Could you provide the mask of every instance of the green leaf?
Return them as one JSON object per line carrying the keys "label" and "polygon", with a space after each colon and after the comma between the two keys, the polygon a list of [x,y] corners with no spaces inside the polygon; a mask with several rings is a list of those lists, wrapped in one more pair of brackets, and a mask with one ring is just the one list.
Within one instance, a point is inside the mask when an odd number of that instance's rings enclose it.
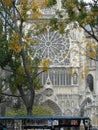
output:
{"label": "green leaf", "polygon": [[56,0],[49,0],[47,6],[48,7],[50,7],[58,3],[57,2]]}

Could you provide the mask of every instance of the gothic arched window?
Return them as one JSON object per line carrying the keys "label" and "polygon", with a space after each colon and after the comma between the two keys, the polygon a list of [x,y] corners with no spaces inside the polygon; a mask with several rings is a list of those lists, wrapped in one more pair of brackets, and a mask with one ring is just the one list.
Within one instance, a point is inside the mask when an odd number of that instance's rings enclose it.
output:
{"label": "gothic arched window", "polygon": [[86,81],[88,88],[89,86],[90,91],[93,91],[94,88],[93,83],[93,76],[90,74],[88,74]]}

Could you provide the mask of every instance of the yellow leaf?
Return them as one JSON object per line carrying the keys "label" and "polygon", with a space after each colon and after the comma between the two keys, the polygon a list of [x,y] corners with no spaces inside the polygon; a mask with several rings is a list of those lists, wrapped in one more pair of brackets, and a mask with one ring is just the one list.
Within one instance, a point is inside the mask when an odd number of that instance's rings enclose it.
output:
{"label": "yellow leaf", "polygon": [[47,71],[49,67],[50,63],[50,59],[45,59],[41,62],[40,66],[41,66],[43,71]]}
{"label": "yellow leaf", "polygon": [[25,74],[24,70],[22,66],[19,66],[18,70],[17,71],[19,75],[25,75]]}
{"label": "yellow leaf", "polygon": [[89,52],[88,55],[90,58],[95,58],[96,56],[96,52],[92,51],[94,52]]}
{"label": "yellow leaf", "polygon": [[73,69],[71,67],[69,70],[69,74],[72,75],[73,73]]}
{"label": "yellow leaf", "polygon": [[10,7],[11,5],[12,7],[12,0],[3,0],[5,5]]}
{"label": "yellow leaf", "polygon": [[19,37],[17,33],[14,33],[13,36],[12,40],[10,40],[9,44],[9,48],[15,52],[16,53],[20,53],[23,48],[24,48],[24,44],[20,45],[19,42]]}
{"label": "yellow leaf", "polygon": [[84,72],[82,72],[81,77],[83,80],[85,77],[85,76]]}

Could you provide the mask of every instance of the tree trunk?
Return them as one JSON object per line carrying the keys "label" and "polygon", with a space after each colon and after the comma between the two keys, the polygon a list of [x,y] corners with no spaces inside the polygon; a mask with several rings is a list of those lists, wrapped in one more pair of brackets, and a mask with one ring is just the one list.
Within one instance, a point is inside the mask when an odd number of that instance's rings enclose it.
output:
{"label": "tree trunk", "polygon": [[[28,115],[32,115],[32,110],[34,102],[35,92],[35,91],[32,80],[31,75],[28,69],[27,64],[25,51],[26,50],[22,49],[20,54],[22,58],[23,65],[25,74],[27,78],[28,85],[29,95],[27,96],[25,96],[25,93],[21,85],[21,88],[19,88],[19,91],[21,95],[23,100],[26,107],[27,113]],[[23,24],[23,20],[21,19],[19,30],[19,44],[22,45],[22,32]]]}
{"label": "tree trunk", "polygon": [[25,94],[25,90],[24,92],[22,85],[18,85],[20,86],[17,86],[19,92],[23,101],[26,108],[27,114],[27,115],[31,115],[34,113],[32,113],[34,102],[35,95],[35,91],[28,90],[31,92]]}
{"label": "tree trunk", "polygon": [[33,107],[31,105],[30,107],[26,107],[27,115],[32,116],[33,114],[32,109]]}

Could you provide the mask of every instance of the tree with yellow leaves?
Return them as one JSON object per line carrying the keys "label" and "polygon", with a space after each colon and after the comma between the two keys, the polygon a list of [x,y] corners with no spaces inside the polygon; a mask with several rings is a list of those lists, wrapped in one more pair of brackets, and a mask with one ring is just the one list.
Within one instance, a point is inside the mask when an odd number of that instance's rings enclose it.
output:
{"label": "tree with yellow leaves", "polygon": [[[27,112],[28,115],[32,115],[32,109],[34,104],[35,90],[36,88],[40,86],[38,79],[38,67],[41,63],[39,58],[35,58],[30,54],[34,55],[34,50],[29,46],[32,46],[38,42],[33,39],[31,41],[31,37],[32,33],[34,35],[38,33],[38,30],[40,30],[42,25],[38,24],[40,19],[44,16],[42,16],[42,11],[45,7],[50,6],[52,6],[52,4],[56,4],[51,0],[0,0],[0,15],[3,29],[0,32],[3,36],[3,33],[6,41],[7,41],[7,44],[5,44],[4,39],[2,41],[0,36],[0,41],[1,46],[0,51],[0,65],[2,69],[6,69],[6,66],[9,66],[11,72],[9,78],[8,76],[10,89],[14,94],[18,89],[18,92],[23,101],[26,108]],[[46,71],[48,66],[49,66],[49,60],[46,60],[42,63],[43,71]],[[27,28],[28,23],[30,22],[32,21],[31,27]],[[3,47],[7,48],[4,51]]]}
{"label": "tree with yellow leaves", "polygon": [[[84,30],[84,35],[83,42],[80,43],[80,46],[78,43],[79,48],[83,49],[83,52],[79,52],[84,56],[87,56],[89,60],[93,60],[94,62],[98,62],[98,0],[92,0],[92,2],[86,2],[86,0],[61,0],[62,8],[62,10],[57,10],[56,12],[58,16],[58,18],[53,18],[50,23],[53,28],[57,30],[59,30],[60,33],[67,33],[65,34],[69,35],[72,29],[81,30],[78,33]],[[87,65],[84,70],[87,77],[88,72],[88,65],[86,64]],[[73,26],[67,29],[65,28],[69,25],[71,25]],[[85,44],[84,47],[81,45]],[[65,13],[62,12],[64,11]],[[84,71],[83,74],[84,76]],[[60,24],[61,22],[61,26]],[[86,68],[87,66],[87,70]],[[86,69],[87,71],[85,71]],[[98,67],[97,68],[98,70]]]}
{"label": "tree with yellow leaves", "polygon": [[[88,35],[87,37],[91,38],[95,41],[92,43],[92,42],[87,43],[87,45],[88,47],[86,51],[88,52],[87,55],[90,59],[98,61],[98,44],[92,44],[95,42],[98,43],[98,1],[96,0],[91,1],[93,2],[86,2],[86,0],[62,0],[62,8],[66,10],[67,16],[65,19],[65,23],[71,23],[71,22],[75,23],[77,21],[79,26],[84,30],[86,34],[85,35],[89,34]],[[92,48],[92,51],[89,51],[89,48]],[[74,25],[75,29],[77,27],[76,24]]]}

